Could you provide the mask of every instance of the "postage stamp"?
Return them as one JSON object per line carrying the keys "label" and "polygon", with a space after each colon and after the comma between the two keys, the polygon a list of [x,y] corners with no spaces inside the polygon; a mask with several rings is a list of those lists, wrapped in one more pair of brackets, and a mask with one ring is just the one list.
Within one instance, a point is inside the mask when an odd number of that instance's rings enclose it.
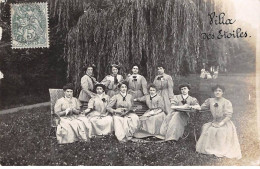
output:
{"label": "postage stamp", "polygon": [[47,3],[19,3],[15,4],[11,4],[11,21],[12,43],[12,47],[13,49],[18,48],[16,49],[27,48],[47,48],[49,47],[48,22],[48,10]]}

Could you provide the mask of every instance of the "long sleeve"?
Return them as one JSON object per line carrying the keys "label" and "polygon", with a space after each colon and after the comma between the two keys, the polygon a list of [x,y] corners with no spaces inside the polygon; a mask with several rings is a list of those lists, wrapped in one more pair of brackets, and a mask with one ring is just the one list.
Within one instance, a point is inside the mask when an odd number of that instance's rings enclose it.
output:
{"label": "long sleeve", "polygon": [[205,100],[205,101],[201,106],[201,110],[209,110],[210,108],[210,99],[209,99]]}
{"label": "long sleeve", "polygon": [[87,76],[83,76],[81,79],[81,86],[83,90],[88,91],[89,90],[88,85],[88,81]]}
{"label": "long sleeve", "polygon": [[223,120],[224,124],[225,123],[231,119],[233,112],[232,103],[231,102],[227,100],[225,103],[224,108],[224,114],[225,118]]}
{"label": "long sleeve", "polygon": [[177,96],[172,96],[174,97],[170,99],[170,101],[171,105],[178,106],[178,101]]}
{"label": "long sleeve", "polygon": [[80,108],[81,104],[79,100],[75,98],[76,102],[76,109],[79,110],[80,110]]}
{"label": "long sleeve", "polygon": [[62,111],[62,107],[61,109],[62,104],[60,100],[57,100],[54,106],[54,112],[57,113]]}
{"label": "long sleeve", "polygon": [[146,96],[143,96],[135,99],[138,101],[143,102],[147,101],[146,100]]}
{"label": "long sleeve", "polygon": [[109,78],[106,76],[100,83],[106,86],[107,87],[108,87],[111,81],[107,79]]}
{"label": "long sleeve", "polygon": [[169,98],[173,98],[174,96],[173,91],[173,87],[174,85],[173,80],[171,76],[169,76],[167,82],[168,82],[168,86]]}
{"label": "long sleeve", "polygon": [[116,104],[117,100],[116,98],[117,96],[116,95],[112,97],[109,102],[107,106],[107,110],[112,113],[114,112],[113,106]]}
{"label": "long sleeve", "polygon": [[88,107],[88,109],[94,109],[94,105],[95,101],[94,100],[96,99],[92,98],[89,100]]}
{"label": "long sleeve", "polygon": [[121,83],[125,80],[124,79],[122,75],[119,75],[119,77],[118,82]]}
{"label": "long sleeve", "polygon": [[146,79],[142,76],[141,83],[144,96],[145,95],[147,95],[148,94],[147,89],[147,83]]}

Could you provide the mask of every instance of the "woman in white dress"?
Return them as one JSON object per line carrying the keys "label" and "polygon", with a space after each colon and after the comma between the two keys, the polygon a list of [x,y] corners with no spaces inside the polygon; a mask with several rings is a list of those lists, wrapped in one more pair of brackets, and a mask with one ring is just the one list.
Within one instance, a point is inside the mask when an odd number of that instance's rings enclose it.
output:
{"label": "woman in white dress", "polygon": [[125,142],[131,139],[138,128],[139,126],[139,118],[134,112],[132,109],[133,102],[132,95],[128,94],[127,92],[128,86],[127,82],[121,82],[123,83],[119,84],[120,93],[112,97],[107,107],[107,110],[113,114],[114,126],[115,135],[120,142]]}
{"label": "woman in white dress", "polygon": [[220,85],[217,85],[212,88],[213,93],[214,91],[215,98],[209,98],[202,104],[201,108],[202,110],[209,109],[213,117],[213,121],[203,125],[201,135],[196,145],[196,151],[203,154],[213,154],[218,157],[234,158],[238,159],[242,158],[240,146],[237,134],[236,129],[231,119],[233,112],[232,103],[228,100],[223,97],[222,96],[225,91],[224,87]]}
{"label": "woman in white dress", "polygon": [[89,100],[88,107],[84,112],[86,115],[87,113],[87,117],[90,121],[92,125],[92,135],[106,135],[112,132],[113,130],[113,119],[111,115],[109,115],[106,109],[108,104],[110,100],[110,98],[109,96],[105,94],[105,89],[106,87],[102,84],[96,84],[94,88],[94,91],[96,91],[96,96],[95,96]]}
{"label": "woman in white dress", "polygon": [[191,84],[185,83],[184,83],[179,86],[179,90],[181,91],[181,95],[175,95],[173,99],[171,101],[171,107],[173,111],[167,115],[161,127],[160,132],[165,138],[166,141],[173,140],[177,141],[181,137],[182,137],[189,118],[189,114],[185,111],[181,111],[181,109],[195,109],[199,110],[200,106],[196,98],[189,95],[190,85]]}
{"label": "woman in white dress", "polygon": [[165,73],[165,68],[161,65],[159,65],[157,66],[158,70],[158,75],[155,77],[154,82],[153,82],[158,90],[157,93],[163,98],[164,104],[164,109],[166,114],[170,114],[168,113],[172,112],[170,100],[171,99],[174,97],[173,89],[174,85],[173,80],[171,76]]}
{"label": "woman in white dress", "polygon": [[159,95],[157,94],[157,90],[155,85],[154,84],[150,84],[148,88],[150,94],[139,98],[134,99],[134,101],[140,101],[145,102],[149,109],[140,117],[141,124],[139,129],[147,132],[152,135],[159,135],[161,126],[165,118],[164,107],[163,98]]}
{"label": "woman in white dress", "polygon": [[55,104],[54,109],[55,113],[60,116],[60,122],[58,126],[57,127],[57,133],[56,131],[57,140],[59,144],[70,143],[77,141],[87,141],[91,138],[92,132],[92,127],[90,122],[86,116],[80,115],[80,103],[77,98],[73,97],[73,88],[72,84],[68,84],[63,87],[64,93],[65,96],[57,100]]}

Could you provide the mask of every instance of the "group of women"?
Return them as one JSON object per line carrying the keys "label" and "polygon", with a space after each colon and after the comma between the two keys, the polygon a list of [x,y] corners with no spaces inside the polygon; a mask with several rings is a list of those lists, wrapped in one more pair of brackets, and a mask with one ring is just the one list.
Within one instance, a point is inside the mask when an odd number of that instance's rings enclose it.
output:
{"label": "group of women", "polygon": [[[187,83],[181,84],[179,88],[181,95],[173,95],[173,82],[172,77],[166,74],[163,66],[158,66],[158,74],[155,78],[152,84],[148,85],[146,80],[143,75],[138,74],[139,68],[136,64],[132,68],[132,74],[125,79],[118,74],[119,66],[115,64],[111,65],[112,75],[107,75],[99,84],[93,76],[93,72],[94,66],[90,65],[86,67],[85,74],[81,80],[82,89],[78,99],[73,97],[73,86],[70,84],[63,86],[65,96],[57,101],[54,108],[56,113],[61,116],[60,124],[58,125],[56,134],[59,144],[70,143],[77,141],[87,141],[93,136],[110,134],[114,133],[119,142],[126,142],[134,137],[145,136],[152,136],[166,141],[177,140],[182,137],[190,115],[185,110],[197,110],[206,109],[210,110],[213,117],[213,121],[203,125],[201,135],[196,145],[196,151],[205,154],[213,154],[219,157],[235,158],[239,159],[242,157],[235,126],[230,119],[232,115],[233,111],[231,102],[222,96],[225,90],[223,86],[217,85],[212,89],[216,97],[208,99],[200,106],[196,98],[189,95],[190,85]],[[136,115],[137,111],[133,105],[137,102],[142,102],[146,103],[148,110],[141,116]]]}

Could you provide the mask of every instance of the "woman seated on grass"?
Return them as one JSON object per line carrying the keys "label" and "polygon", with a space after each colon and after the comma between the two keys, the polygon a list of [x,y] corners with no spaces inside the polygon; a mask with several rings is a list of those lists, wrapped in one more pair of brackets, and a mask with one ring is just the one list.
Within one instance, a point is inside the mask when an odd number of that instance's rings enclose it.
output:
{"label": "woman seated on grass", "polygon": [[150,134],[155,135],[159,135],[160,133],[160,128],[166,116],[163,110],[164,109],[164,105],[163,98],[159,95],[157,94],[157,90],[155,85],[154,84],[150,84],[148,88],[150,94],[139,98],[134,99],[134,101],[140,101],[145,102],[149,109],[140,117],[141,125],[140,124],[140,129],[149,133]]}
{"label": "woman seated on grass", "polygon": [[91,124],[87,117],[80,115],[80,102],[74,97],[73,96],[73,88],[72,84],[68,84],[63,87],[64,93],[65,96],[57,100],[55,104],[54,109],[55,113],[60,116],[60,122],[57,128],[56,136],[59,144],[70,143],[77,141],[88,141],[91,137],[91,133],[92,129]]}
{"label": "woman seated on grass", "polygon": [[117,138],[120,142],[126,142],[126,141],[131,139],[133,135],[139,126],[139,117],[134,113],[133,112],[132,108],[133,102],[132,95],[131,95],[127,93],[128,87],[128,85],[126,81],[125,81],[120,84],[119,85],[120,92],[111,98],[111,99],[107,107],[107,110],[113,114],[114,126],[115,134]]}
{"label": "woman seated on grass", "polygon": [[190,109],[200,109],[200,106],[196,98],[189,96],[190,84],[186,83],[179,85],[179,90],[181,91],[181,95],[175,95],[173,99],[171,101],[171,107],[173,111],[167,115],[161,127],[160,132],[165,138],[166,141],[173,140],[177,141],[179,138],[183,136],[184,130],[189,118],[189,114],[185,111],[181,111],[181,109],[185,110]]}
{"label": "woman seated on grass", "polygon": [[196,146],[196,151],[200,153],[207,154],[213,154],[218,157],[236,158],[238,159],[242,158],[240,146],[237,135],[236,129],[232,121],[230,120],[233,114],[233,110],[231,102],[223,97],[222,96],[225,91],[224,87],[220,85],[217,85],[212,88],[213,93],[214,91],[215,98],[209,98],[202,104],[201,109],[209,109],[213,117],[213,121],[208,123],[204,124],[202,128],[202,132]]}
{"label": "woman seated on grass", "polygon": [[94,88],[94,90],[97,94],[97,95],[90,99],[88,105],[88,109],[87,109],[83,112],[86,114],[92,125],[93,136],[94,135],[106,135],[112,132],[113,130],[113,120],[112,116],[108,115],[106,108],[107,108],[107,104],[109,103],[110,98],[109,96],[105,94],[105,89],[106,87],[102,84],[96,84]]}

